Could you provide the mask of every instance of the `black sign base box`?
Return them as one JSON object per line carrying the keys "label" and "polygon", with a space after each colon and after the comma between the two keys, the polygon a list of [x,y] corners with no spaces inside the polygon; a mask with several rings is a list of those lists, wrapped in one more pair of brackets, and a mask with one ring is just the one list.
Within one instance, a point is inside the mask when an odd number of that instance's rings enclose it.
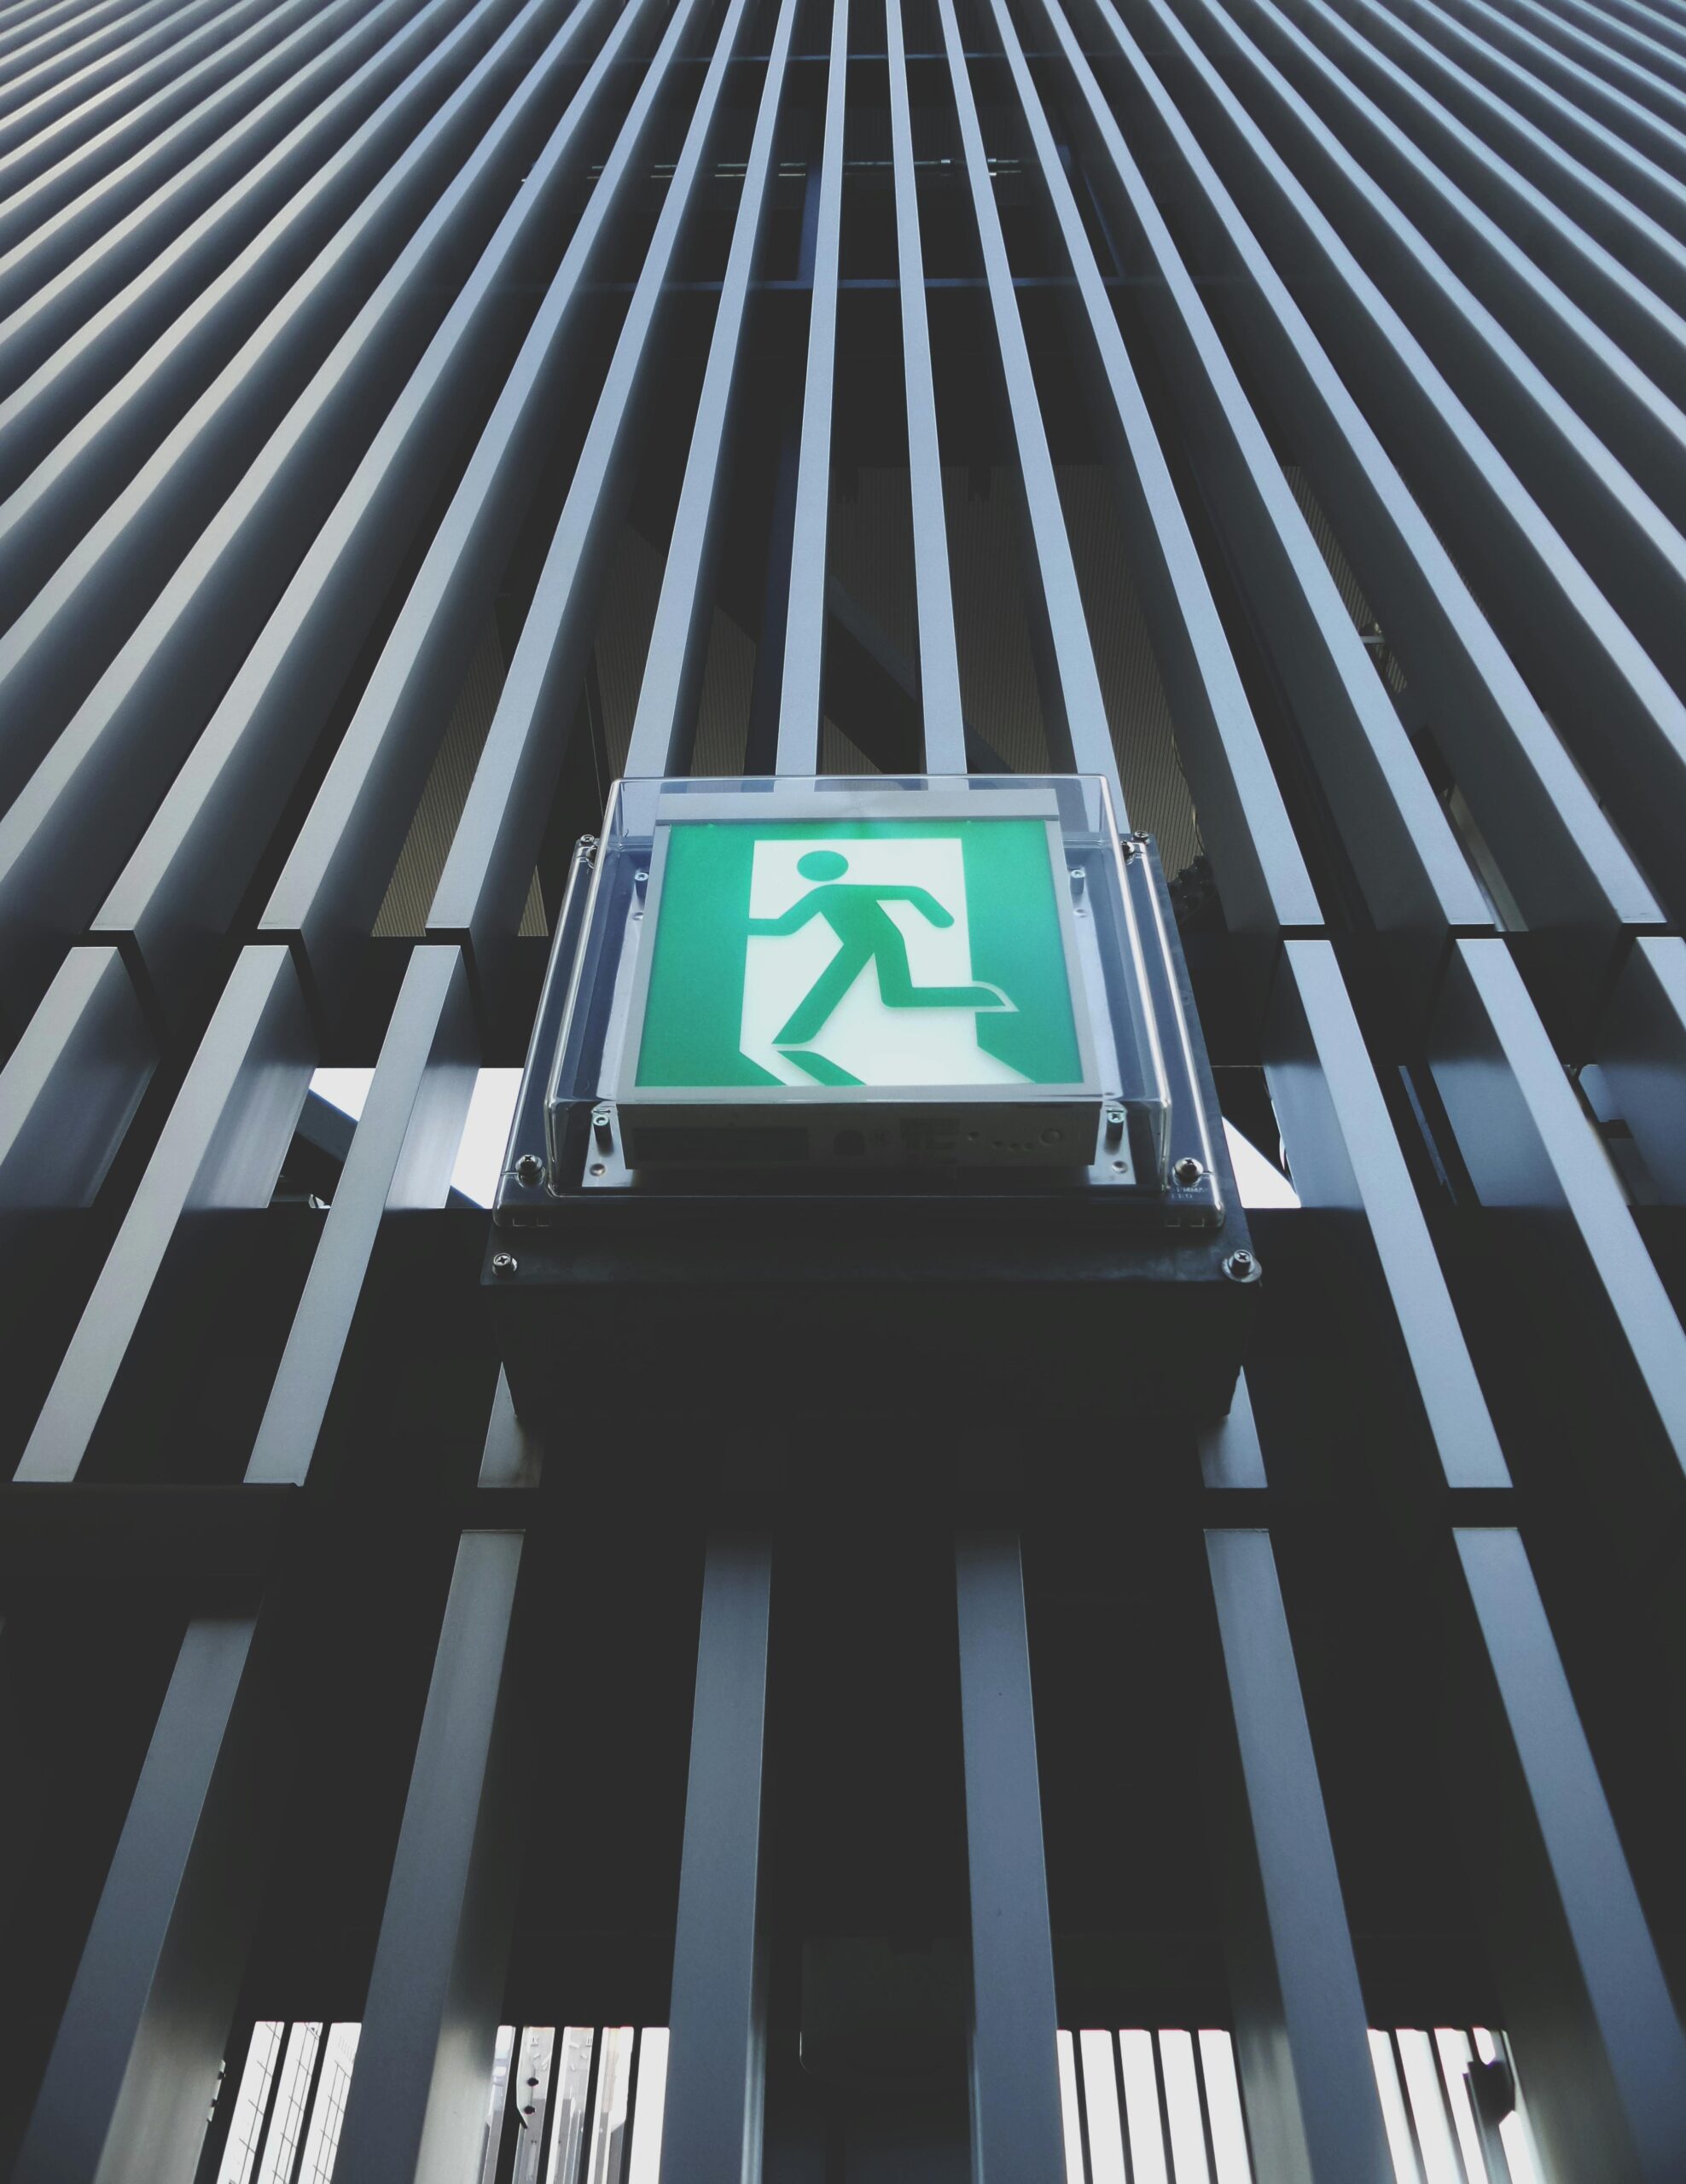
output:
{"label": "black sign base box", "polygon": [[815,1414],[898,1412],[1046,1421],[1052,1416],[1126,1420],[1131,1414],[1210,1421],[1228,1412],[1259,1284],[1246,1224],[1234,1204],[1221,1229],[1198,1231],[1131,1227],[1108,1219],[1108,1206],[1035,1200],[749,1199],[712,1195],[683,1199],[575,1200],[543,1228],[493,1230],[483,1274],[516,1413],[537,1431],[577,1424],[583,1413],[701,1409],[795,1432]]}

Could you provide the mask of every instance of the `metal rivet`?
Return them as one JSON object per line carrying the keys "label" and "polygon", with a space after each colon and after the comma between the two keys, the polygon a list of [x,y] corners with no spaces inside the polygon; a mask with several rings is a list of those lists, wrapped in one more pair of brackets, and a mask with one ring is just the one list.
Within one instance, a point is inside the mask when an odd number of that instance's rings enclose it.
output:
{"label": "metal rivet", "polygon": [[544,1175],[544,1163],[536,1155],[529,1153],[520,1157],[515,1165],[515,1173],[519,1182],[528,1188],[537,1187],[543,1182]]}
{"label": "metal rivet", "polygon": [[607,1171],[605,1164],[596,1163],[591,1165],[590,1172],[595,1176],[603,1176]]}
{"label": "metal rivet", "polygon": [[507,1252],[499,1252],[493,1255],[491,1263],[493,1274],[501,1278],[507,1278],[515,1275],[517,1271],[518,1263],[514,1255]]}
{"label": "metal rivet", "polygon": [[1201,1161],[1192,1156],[1184,1156],[1175,1163],[1172,1169],[1173,1177],[1179,1186],[1190,1188],[1200,1182],[1206,1172]]}

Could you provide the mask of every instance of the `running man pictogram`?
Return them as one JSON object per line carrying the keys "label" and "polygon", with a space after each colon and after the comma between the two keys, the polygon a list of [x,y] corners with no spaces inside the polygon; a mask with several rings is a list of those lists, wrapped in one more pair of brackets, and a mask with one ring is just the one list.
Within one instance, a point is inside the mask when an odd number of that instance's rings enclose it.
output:
{"label": "running man pictogram", "polygon": [[815,850],[800,857],[796,870],[816,884],[779,917],[749,920],[750,934],[769,938],[793,933],[817,915],[823,918],[838,938],[838,950],[774,1038],[777,1048],[805,1047],[817,1037],[868,963],[875,965],[880,999],[889,1008],[1012,1010],[1015,1005],[1000,988],[983,982],[962,986],[916,986],[911,975],[905,937],[882,905],[890,901],[908,901],[933,927],[952,927],[955,917],[926,888],[912,885],[853,883],[844,880],[849,861],[836,851]]}

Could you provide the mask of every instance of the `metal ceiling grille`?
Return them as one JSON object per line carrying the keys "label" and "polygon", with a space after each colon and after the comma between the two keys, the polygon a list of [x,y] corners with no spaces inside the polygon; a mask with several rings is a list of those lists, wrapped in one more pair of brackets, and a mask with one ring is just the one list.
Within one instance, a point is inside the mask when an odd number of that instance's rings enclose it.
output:
{"label": "metal ceiling grille", "polygon": [[[660,2179],[808,2175],[816,2102],[859,2100],[948,2174],[1044,2184],[1065,2157],[1057,2020],[1230,2027],[1252,2174],[1338,2184],[1391,2174],[1405,2078],[1378,2077],[1367,2021],[1505,2024],[1552,2184],[1686,2175],[1683,1510],[1686,1508],[1686,6],[1643,0],[7,0],[0,26],[0,2158],[20,2181],[191,2178],[221,2058],[251,1995],[340,2017],[288,2026],[292,2084],[361,2022],[328,2111],[341,2177],[472,2175],[497,2032],[566,1971],[574,2013],[671,2025]],[[741,1416],[687,1412],[682,1390],[582,1388],[578,1441],[541,1447],[515,1420],[476,1291],[485,1218],[449,1194],[477,1070],[520,1063],[572,858],[617,774],[813,771],[1096,773],[1165,850],[1207,1043],[1237,1130],[1284,1153],[1299,1205],[1253,1216],[1269,1283],[1236,1409],[1199,1447],[1116,1417],[1002,1430],[962,1515],[916,1483],[942,1420],[858,1426],[863,1507],[780,1533],[777,1466],[866,1415],[861,1384],[797,1429],[756,1414],[750,1326]],[[801,2067],[805,1941],[836,1933],[969,1961],[971,2100],[817,2084]],[[299,1125],[315,1071],[374,1068],[348,1150]],[[301,2172],[312,2094],[259,2127]],[[1015,1386],[1057,1387],[1057,1358],[980,1360]]]}

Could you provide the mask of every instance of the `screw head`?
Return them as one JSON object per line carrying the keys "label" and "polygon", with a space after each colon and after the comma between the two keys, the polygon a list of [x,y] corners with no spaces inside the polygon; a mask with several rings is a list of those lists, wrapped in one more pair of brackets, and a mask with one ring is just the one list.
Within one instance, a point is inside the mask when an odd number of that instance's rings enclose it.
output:
{"label": "screw head", "polygon": [[1247,1249],[1240,1249],[1229,1255],[1224,1262],[1224,1272],[1232,1281],[1244,1284],[1253,1282],[1260,1278],[1262,1269],[1254,1254]]}
{"label": "screw head", "polygon": [[508,1252],[498,1252],[493,1255],[491,1263],[493,1274],[499,1278],[508,1278],[515,1275],[517,1270],[518,1263],[514,1255]]}
{"label": "screw head", "polygon": [[529,1153],[520,1156],[515,1165],[515,1172],[518,1181],[526,1187],[536,1187],[543,1182],[544,1174],[544,1164],[536,1154]]}
{"label": "screw head", "polygon": [[1192,1188],[1201,1181],[1206,1172],[1201,1161],[1192,1156],[1184,1156],[1175,1162],[1171,1173],[1177,1184],[1184,1188]]}

